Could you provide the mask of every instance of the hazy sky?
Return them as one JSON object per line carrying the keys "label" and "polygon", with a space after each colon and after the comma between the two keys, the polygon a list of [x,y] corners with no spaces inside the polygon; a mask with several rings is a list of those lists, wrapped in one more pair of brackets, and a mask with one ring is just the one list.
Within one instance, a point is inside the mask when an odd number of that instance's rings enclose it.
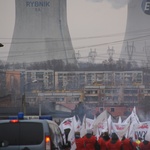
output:
{"label": "hazy sky", "polygon": [[[108,57],[107,51],[108,47],[112,48],[113,47],[115,51],[114,58],[118,59],[121,48],[121,44],[117,44],[113,45],[110,43],[115,41],[122,40],[124,35],[126,23],[127,9],[127,0],[123,0],[121,4],[120,1],[122,0],[115,0],[67,0],[67,9],[68,23],[72,41],[75,51],[80,53],[82,58],[83,56],[86,61],[90,49],[96,49],[97,55],[96,59],[99,63],[102,59],[107,59]],[[0,0],[0,19],[1,17],[0,26],[0,42],[5,44],[4,48],[0,48],[1,55],[0,59],[6,60],[10,45],[15,21],[15,9],[14,11],[15,6],[14,4],[15,0]],[[84,59],[79,59],[82,60]]]}

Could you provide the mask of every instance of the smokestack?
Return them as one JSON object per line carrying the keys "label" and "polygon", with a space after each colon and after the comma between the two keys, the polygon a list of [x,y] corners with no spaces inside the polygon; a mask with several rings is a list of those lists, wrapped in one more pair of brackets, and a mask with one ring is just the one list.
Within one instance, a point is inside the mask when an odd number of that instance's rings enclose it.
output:
{"label": "smokestack", "polygon": [[11,63],[26,63],[39,62],[48,60],[59,59],[63,60],[66,63],[76,63],[75,58],[74,51],[71,40],[67,22],[66,5],[66,0],[15,0],[16,17],[15,24],[12,41],[8,57],[8,62]]}
{"label": "smokestack", "polygon": [[[150,34],[149,29],[150,19],[150,15],[146,14],[150,11],[150,5],[147,4],[150,3],[150,2],[146,3],[146,0],[143,1],[139,0],[130,0],[129,4],[128,5],[128,11],[127,18],[126,29],[123,46],[122,47],[120,58],[128,61],[128,56],[127,51],[125,51],[126,43],[127,41],[130,43],[134,42],[134,46],[136,50],[136,53],[133,53],[132,60],[132,61],[136,61],[140,66],[142,63],[142,61],[144,61],[147,59],[144,51],[145,41],[146,43],[150,43]],[[150,51],[148,55],[150,56]]]}
{"label": "smokestack", "polygon": [[[112,7],[118,9],[125,6],[129,3],[130,0],[107,0],[107,2],[111,3]],[[95,2],[102,2],[105,0],[90,0],[88,1]]]}

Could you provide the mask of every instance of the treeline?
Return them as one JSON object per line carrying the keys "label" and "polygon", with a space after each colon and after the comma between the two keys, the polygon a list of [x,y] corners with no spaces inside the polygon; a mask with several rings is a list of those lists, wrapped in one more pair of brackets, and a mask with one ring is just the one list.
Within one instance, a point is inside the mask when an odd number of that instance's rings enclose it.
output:
{"label": "treeline", "polygon": [[85,62],[81,62],[73,64],[65,64],[63,60],[57,60],[53,59],[55,60],[50,60],[42,62],[28,63],[21,63],[11,64],[1,61],[0,62],[0,69],[19,69],[36,70],[41,70],[39,69],[46,70],[63,71],[126,71],[135,70],[139,70],[143,69],[143,67],[139,67],[136,61],[131,63],[124,60],[111,61],[111,62],[108,60],[106,60],[101,63],[93,63],[95,64]]}

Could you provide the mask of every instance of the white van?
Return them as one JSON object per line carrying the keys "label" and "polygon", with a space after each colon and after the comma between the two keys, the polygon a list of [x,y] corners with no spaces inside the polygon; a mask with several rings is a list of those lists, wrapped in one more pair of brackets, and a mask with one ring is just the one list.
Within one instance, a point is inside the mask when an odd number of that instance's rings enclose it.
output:
{"label": "white van", "polygon": [[17,119],[14,119],[10,120],[0,120],[0,150],[63,150],[64,148],[62,135],[58,125],[53,121],[47,120],[33,119],[29,120]]}

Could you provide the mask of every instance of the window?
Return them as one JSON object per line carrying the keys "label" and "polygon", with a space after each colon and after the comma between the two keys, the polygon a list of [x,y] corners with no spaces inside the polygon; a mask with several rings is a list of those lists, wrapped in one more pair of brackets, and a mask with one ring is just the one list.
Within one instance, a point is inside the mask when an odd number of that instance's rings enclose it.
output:
{"label": "window", "polygon": [[[8,141],[9,145],[36,145],[42,143],[43,137],[43,128],[41,123],[31,123],[22,122],[18,123],[4,123],[0,124],[0,141],[4,141],[4,140]],[[9,136],[12,135],[14,136]]]}
{"label": "window", "polygon": [[103,108],[100,108],[100,111],[103,111]]}
{"label": "window", "polygon": [[111,108],[111,112],[114,112],[116,110],[113,108]]}

